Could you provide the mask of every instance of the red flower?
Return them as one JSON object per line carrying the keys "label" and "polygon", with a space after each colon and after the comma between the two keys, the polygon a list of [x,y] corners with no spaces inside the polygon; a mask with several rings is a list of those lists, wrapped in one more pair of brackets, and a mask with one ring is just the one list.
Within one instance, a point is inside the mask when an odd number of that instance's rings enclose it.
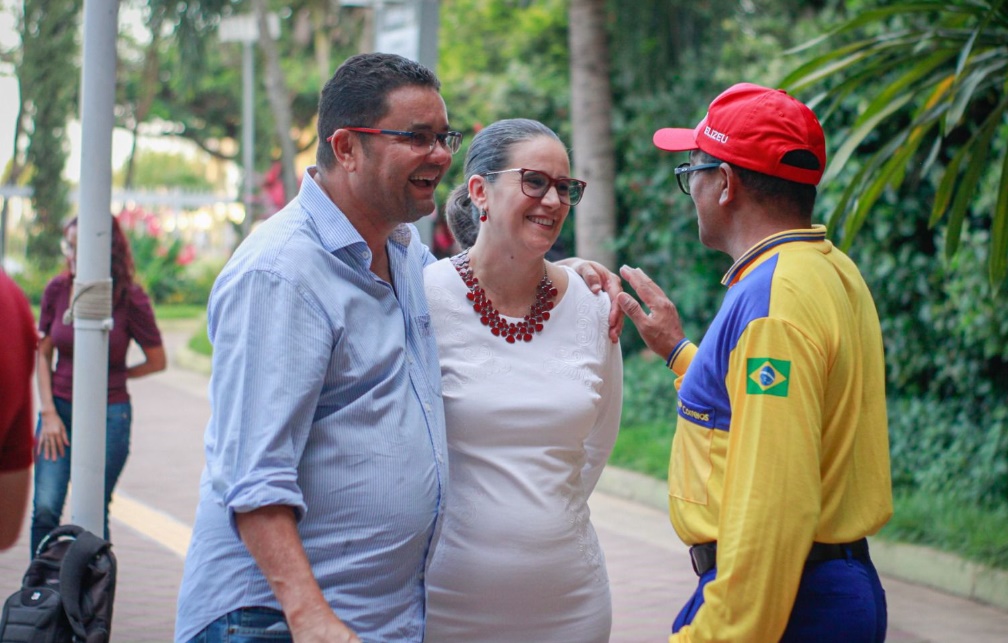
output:
{"label": "red flower", "polygon": [[181,266],[187,265],[195,259],[196,255],[196,248],[191,244],[186,244],[179,253],[176,260],[176,263]]}

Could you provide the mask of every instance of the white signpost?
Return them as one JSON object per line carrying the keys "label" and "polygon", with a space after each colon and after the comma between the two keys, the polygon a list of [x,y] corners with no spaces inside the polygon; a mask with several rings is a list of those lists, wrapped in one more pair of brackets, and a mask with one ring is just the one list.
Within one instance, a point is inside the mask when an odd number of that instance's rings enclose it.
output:
{"label": "white signpost", "polygon": [[398,54],[416,61],[436,71],[439,15],[439,0],[376,0],[373,4],[375,11],[375,47],[377,51]]}

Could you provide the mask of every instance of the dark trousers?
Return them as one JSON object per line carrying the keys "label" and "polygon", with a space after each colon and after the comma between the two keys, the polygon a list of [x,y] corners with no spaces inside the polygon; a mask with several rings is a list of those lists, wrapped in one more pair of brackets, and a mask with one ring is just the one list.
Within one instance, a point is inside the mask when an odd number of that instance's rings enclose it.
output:
{"label": "dark trousers", "polygon": [[[823,561],[806,565],[787,627],[780,641],[790,643],[814,641],[818,643],[875,643],[884,641],[887,627],[887,611],[885,594],[876,570],[872,562],[850,558]],[[704,586],[716,577],[716,567],[701,576],[697,589],[676,618],[672,628],[673,633],[691,623],[704,601],[703,592]]]}

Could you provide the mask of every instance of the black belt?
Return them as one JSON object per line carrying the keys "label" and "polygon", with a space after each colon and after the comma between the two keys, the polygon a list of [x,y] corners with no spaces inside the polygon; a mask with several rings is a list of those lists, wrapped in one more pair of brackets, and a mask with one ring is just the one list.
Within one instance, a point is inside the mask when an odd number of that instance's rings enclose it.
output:
{"label": "black belt", "polygon": [[[867,540],[864,538],[850,543],[832,544],[814,542],[806,559],[806,564],[821,562],[828,560],[843,559],[849,557],[864,561],[869,561],[869,553]],[[689,548],[693,568],[697,575],[701,576],[715,567],[717,542],[697,544]]]}

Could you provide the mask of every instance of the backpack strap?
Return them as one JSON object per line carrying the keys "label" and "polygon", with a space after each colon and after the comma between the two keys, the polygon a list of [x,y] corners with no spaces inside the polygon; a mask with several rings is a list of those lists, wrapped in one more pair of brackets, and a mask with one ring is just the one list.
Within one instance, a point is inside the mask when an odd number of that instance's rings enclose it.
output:
{"label": "backpack strap", "polygon": [[77,525],[68,524],[59,526],[50,531],[40,542],[34,553],[35,557],[39,555],[49,547],[57,542],[62,538],[67,536],[75,538],[85,529]]}
{"label": "backpack strap", "polygon": [[82,615],[80,603],[81,591],[85,573],[91,561],[102,551],[111,546],[109,542],[85,530],[81,530],[69,547],[63,559],[60,570],[60,590],[64,610],[75,633],[82,640],[87,640],[87,634]]}

